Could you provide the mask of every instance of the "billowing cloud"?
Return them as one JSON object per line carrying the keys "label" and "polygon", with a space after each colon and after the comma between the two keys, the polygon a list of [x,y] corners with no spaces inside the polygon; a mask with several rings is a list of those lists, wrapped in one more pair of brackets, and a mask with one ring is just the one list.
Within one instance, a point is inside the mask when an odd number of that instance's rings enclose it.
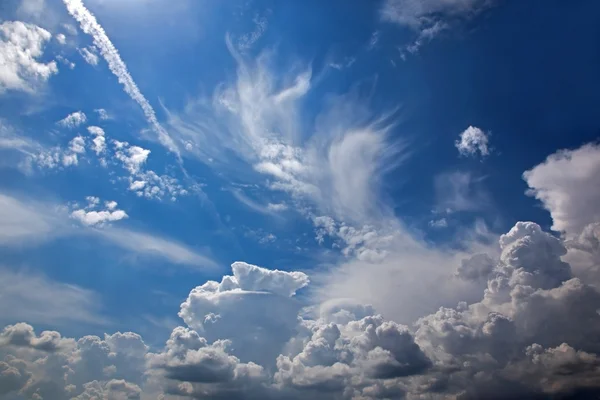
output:
{"label": "billowing cloud", "polygon": [[52,36],[49,32],[35,25],[16,21],[7,21],[0,24],[0,95],[8,90],[16,90],[28,92],[34,92],[38,86],[46,81],[53,75],[58,72],[56,62],[52,61],[46,63],[39,61],[45,44]]}
{"label": "billowing cloud", "polygon": [[475,156],[479,155],[484,157],[490,154],[489,143],[489,134],[487,134],[479,128],[470,125],[466,130],[461,133],[458,140],[455,142],[455,146],[461,155],[466,156]]}
{"label": "billowing cloud", "polygon": [[552,229],[563,232],[572,237],[581,233],[587,224],[600,220],[600,191],[596,189],[600,186],[600,146],[593,144],[588,144],[574,150],[562,150],[548,157],[544,162],[525,172],[523,176],[530,188],[529,193],[541,201],[544,206],[551,214],[553,221]]}
{"label": "billowing cloud", "polygon": [[[499,239],[500,255],[496,258],[480,254],[462,264],[458,278],[488,281],[479,299],[443,308],[418,318],[414,325],[404,326],[378,315],[374,308],[349,299],[333,299],[302,311],[293,293],[309,284],[304,273],[271,270],[241,262],[232,264],[233,276],[225,275],[220,282],[209,281],[191,291],[179,313],[186,326],[175,327],[163,348],[150,352],[140,336],[132,332],[70,339],[51,331],[36,334],[31,326],[21,323],[6,327],[0,335],[0,352],[8,356],[0,367],[5,382],[4,391],[29,395],[34,392],[45,398],[91,398],[115,391],[137,397],[181,396],[185,398],[256,398],[377,399],[403,397],[528,398],[547,396],[565,397],[578,393],[598,393],[600,334],[600,292],[573,276],[569,265],[561,260],[566,251],[563,241],[545,232],[535,223],[521,221]],[[52,372],[56,370],[68,371],[60,377]],[[53,386],[46,382],[53,376]]]}

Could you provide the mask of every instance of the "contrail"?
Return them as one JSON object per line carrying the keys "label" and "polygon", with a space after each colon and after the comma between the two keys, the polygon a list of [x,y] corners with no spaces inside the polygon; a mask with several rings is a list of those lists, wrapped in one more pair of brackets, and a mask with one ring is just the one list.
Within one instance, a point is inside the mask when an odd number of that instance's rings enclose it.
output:
{"label": "contrail", "polygon": [[118,51],[114,46],[99,23],[91,12],[86,8],[81,0],[63,0],[70,15],[79,22],[81,29],[92,37],[95,45],[100,51],[103,57],[106,61],[111,71],[118,79],[127,94],[140,105],[148,122],[157,133],[160,141],[168,150],[175,153],[181,163],[180,153],[174,141],[158,121],[154,110],[148,101],[140,91],[129,72],[126,65],[121,58]]}

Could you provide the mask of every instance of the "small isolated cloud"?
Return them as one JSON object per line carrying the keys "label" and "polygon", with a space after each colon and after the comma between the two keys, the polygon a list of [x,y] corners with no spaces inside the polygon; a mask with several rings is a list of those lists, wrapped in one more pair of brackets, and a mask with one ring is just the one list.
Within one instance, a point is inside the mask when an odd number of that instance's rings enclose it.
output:
{"label": "small isolated cloud", "polygon": [[109,116],[106,110],[102,108],[98,108],[100,109],[94,109],[94,110],[97,114],[99,119],[101,120],[105,120],[109,119]]}
{"label": "small isolated cloud", "polygon": [[66,36],[64,34],[60,33],[56,35],[55,38],[57,42],[63,45],[66,43]]}
{"label": "small isolated cloud", "polygon": [[429,221],[428,225],[433,228],[440,229],[448,227],[448,223],[445,217],[440,219],[434,220]]}
{"label": "small isolated cloud", "polygon": [[98,64],[99,59],[97,54],[96,53],[96,49],[93,45],[88,47],[82,48],[78,50],[83,59],[89,64],[94,66]]}
{"label": "small isolated cloud", "polygon": [[87,196],[88,203],[88,207],[73,210],[70,215],[73,219],[77,220],[84,225],[89,226],[102,226],[108,223],[118,221],[129,217],[125,211],[117,209],[117,202],[113,201],[106,202],[105,205],[106,209],[96,209],[100,202],[99,198],[91,196]]}
{"label": "small isolated cloud", "polygon": [[35,25],[16,21],[7,21],[0,24],[0,94],[10,90],[23,91],[32,93],[53,75],[59,72],[55,61],[45,62],[38,61],[43,53],[43,48],[52,36],[49,32]]}
{"label": "small isolated cloud", "polygon": [[75,128],[81,125],[86,123],[87,119],[86,114],[81,111],[77,111],[68,115],[63,119],[57,122],[58,125],[68,128]]}
{"label": "small isolated cloud", "polygon": [[470,126],[459,135],[459,140],[455,140],[455,147],[459,150],[460,155],[469,157],[470,156],[477,156],[478,154],[483,157],[490,155],[489,142],[489,134],[486,134],[484,131],[477,127]]}

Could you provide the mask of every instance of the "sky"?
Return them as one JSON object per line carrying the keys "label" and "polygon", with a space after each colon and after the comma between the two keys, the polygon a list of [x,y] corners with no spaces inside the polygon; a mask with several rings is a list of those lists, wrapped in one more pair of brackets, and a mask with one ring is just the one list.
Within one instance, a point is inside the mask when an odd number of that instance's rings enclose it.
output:
{"label": "sky", "polygon": [[0,400],[240,399],[591,399],[600,396],[600,74],[600,4],[594,1],[420,0],[293,1],[255,0],[4,0],[0,5]]}

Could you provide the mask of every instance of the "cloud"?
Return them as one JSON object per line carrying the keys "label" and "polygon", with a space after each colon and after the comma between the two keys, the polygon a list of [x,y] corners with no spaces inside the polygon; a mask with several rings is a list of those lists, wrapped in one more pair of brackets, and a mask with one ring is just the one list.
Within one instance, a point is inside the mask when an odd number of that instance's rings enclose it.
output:
{"label": "cloud", "polygon": [[442,32],[450,28],[455,21],[472,17],[493,4],[494,0],[385,0],[380,10],[380,17],[382,21],[398,24],[417,33],[416,39],[410,44],[400,48],[402,59],[406,57],[405,51],[416,54],[422,46],[436,37]]}
{"label": "cloud", "polygon": [[86,47],[79,49],[78,50],[83,59],[89,64],[95,66],[98,64],[99,59],[94,46],[89,46],[91,47]]}
{"label": "cloud", "polygon": [[600,185],[600,146],[591,143],[574,150],[561,150],[549,156],[544,162],[525,172],[523,176],[530,189],[527,193],[541,201],[543,205],[551,214],[553,221],[552,229],[564,233],[570,238],[580,234],[589,223],[600,221],[600,193],[597,189]]}
{"label": "cloud", "polygon": [[[16,272],[12,269],[0,268],[0,318],[5,324],[24,320],[33,323],[56,326],[66,325],[72,323],[81,323],[101,325],[107,323],[106,319],[99,314],[100,304],[97,295],[93,292],[75,285],[67,284],[53,280],[41,274],[31,271]],[[48,350],[50,343],[51,336],[35,339],[31,339],[38,348]]]}
{"label": "cloud", "polygon": [[[271,270],[241,262],[232,264],[232,275],[224,275],[220,282],[208,281],[192,290],[178,312],[186,325],[174,328],[164,347],[151,352],[139,335],[131,332],[82,337],[77,340],[63,337],[59,332],[49,331],[38,334],[27,324],[8,325],[0,336],[0,353],[8,356],[0,366],[5,392],[18,391],[25,396],[36,393],[45,398],[86,398],[114,391],[142,397],[180,396],[192,398],[249,398],[312,399],[351,398],[379,399],[399,397],[416,398],[534,398],[551,396],[563,398],[580,393],[598,394],[600,318],[596,312],[600,306],[600,292],[571,275],[570,266],[560,259],[567,251],[562,240],[542,231],[536,223],[520,222],[499,239],[500,255],[494,257],[480,253],[463,263],[458,277],[486,281],[485,287],[478,286],[480,298],[422,313],[412,328],[385,318],[363,302],[340,297],[302,309],[293,293],[309,284],[305,273]],[[406,307],[408,303],[379,292],[385,301]],[[433,278],[438,294],[443,280]],[[372,275],[382,270],[371,267],[367,272]],[[421,271],[423,278],[431,271]],[[412,264],[414,270],[422,265]]]}
{"label": "cloud", "polygon": [[436,18],[463,17],[467,17],[477,12],[490,3],[490,0],[386,0],[383,5],[380,11],[382,20],[399,24],[415,30],[419,30],[426,26],[434,25]]}
{"label": "cloud", "polygon": [[52,36],[49,32],[35,25],[16,21],[7,21],[0,24],[0,94],[12,90],[32,93],[58,71],[55,60],[45,63],[39,61],[45,44]]}
{"label": "cloud", "polygon": [[90,134],[94,136],[92,140],[92,148],[98,156],[105,152],[106,148],[106,144],[105,133],[103,129],[99,127],[95,126],[88,126],[87,129]]}
{"label": "cloud", "polygon": [[[148,257],[160,257],[173,263],[201,267],[213,268],[217,265],[211,258],[191,248],[170,239],[143,232],[123,228],[107,227],[103,229],[98,229],[84,225],[79,229],[74,229],[69,222],[69,214],[65,208],[52,204],[4,195],[0,195],[0,246],[32,246],[43,241],[50,241],[65,236],[76,235],[89,236],[102,239],[133,254]],[[99,222],[102,218],[106,219],[105,214],[93,215],[85,217],[87,222]],[[87,209],[100,203],[94,198],[89,198]],[[106,213],[115,213],[108,203]],[[87,215],[87,211],[82,209],[81,214]]]}
{"label": "cloud", "polygon": [[446,219],[447,218],[439,218],[441,219],[433,220],[429,221],[428,225],[433,228],[439,229],[448,227],[448,223]]}
{"label": "cloud", "polygon": [[475,156],[479,153],[480,156],[484,157],[490,154],[489,143],[489,136],[479,128],[470,126],[460,134],[460,140],[455,141],[455,145],[461,156]]}
{"label": "cloud", "polygon": [[94,111],[98,114],[98,118],[101,120],[107,120],[110,118],[107,111],[105,109],[101,108],[99,109],[95,109]]}
{"label": "cloud", "polygon": [[59,44],[60,44],[64,45],[66,42],[66,36],[64,34],[60,33],[56,35],[55,38]]}
{"label": "cloud", "polygon": [[63,119],[57,122],[57,124],[63,127],[70,128],[76,128],[83,124],[87,123],[87,116],[81,111],[77,111],[68,115]]}
{"label": "cloud", "polygon": [[93,38],[94,43],[107,63],[111,71],[118,79],[123,86],[124,90],[141,108],[149,124],[158,135],[159,140],[168,150],[173,152],[178,155],[179,151],[176,145],[167,132],[158,121],[154,110],[148,101],[140,91],[137,85],[131,76],[119,53],[110,40],[101,26],[96,19],[84,5],[81,0],[63,0],[69,13],[74,18],[78,21],[82,30]]}
{"label": "cloud", "polygon": [[44,240],[60,234],[60,230],[56,229],[57,221],[53,213],[52,208],[34,201],[22,201],[16,198],[4,194],[0,194],[0,245],[13,245],[17,244],[34,243],[40,240]]}
{"label": "cloud", "polygon": [[258,180],[274,191],[284,191],[320,210],[321,214],[333,215],[337,218],[363,221],[392,211],[380,201],[382,177],[401,164],[410,154],[407,141],[389,139],[389,133],[394,124],[393,111],[376,115],[364,104],[358,86],[345,95],[332,96],[315,118],[312,126],[304,126],[300,120],[304,100],[312,88],[312,68],[297,63],[281,72],[275,61],[273,52],[264,51],[254,60],[249,60],[235,49],[228,35],[226,42],[232,55],[237,62],[237,74],[235,82],[224,82],[217,86],[211,99],[200,98],[188,104],[185,110],[179,114],[167,111],[170,130],[189,153],[221,173],[236,174],[235,178],[254,183]]}
{"label": "cloud", "polygon": [[106,203],[106,210],[95,210],[96,204],[91,207],[86,207],[86,209],[76,209],[71,212],[70,216],[87,226],[100,226],[106,223],[113,222],[128,218],[128,216],[126,212],[122,210],[116,209],[117,203],[113,201]]}
{"label": "cloud", "polygon": [[127,229],[117,228],[111,228],[93,231],[99,236],[119,247],[123,248],[141,256],[152,257],[158,256],[177,264],[187,265],[205,268],[216,268],[217,264],[209,257],[195,250],[175,241],[150,234]]}
{"label": "cloud", "polygon": [[434,178],[434,186],[436,198],[436,211],[448,213],[466,211],[479,211],[491,206],[491,199],[481,184],[483,178],[474,177],[471,173],[458,171],[454,172],[445,172],[438,175]]}

